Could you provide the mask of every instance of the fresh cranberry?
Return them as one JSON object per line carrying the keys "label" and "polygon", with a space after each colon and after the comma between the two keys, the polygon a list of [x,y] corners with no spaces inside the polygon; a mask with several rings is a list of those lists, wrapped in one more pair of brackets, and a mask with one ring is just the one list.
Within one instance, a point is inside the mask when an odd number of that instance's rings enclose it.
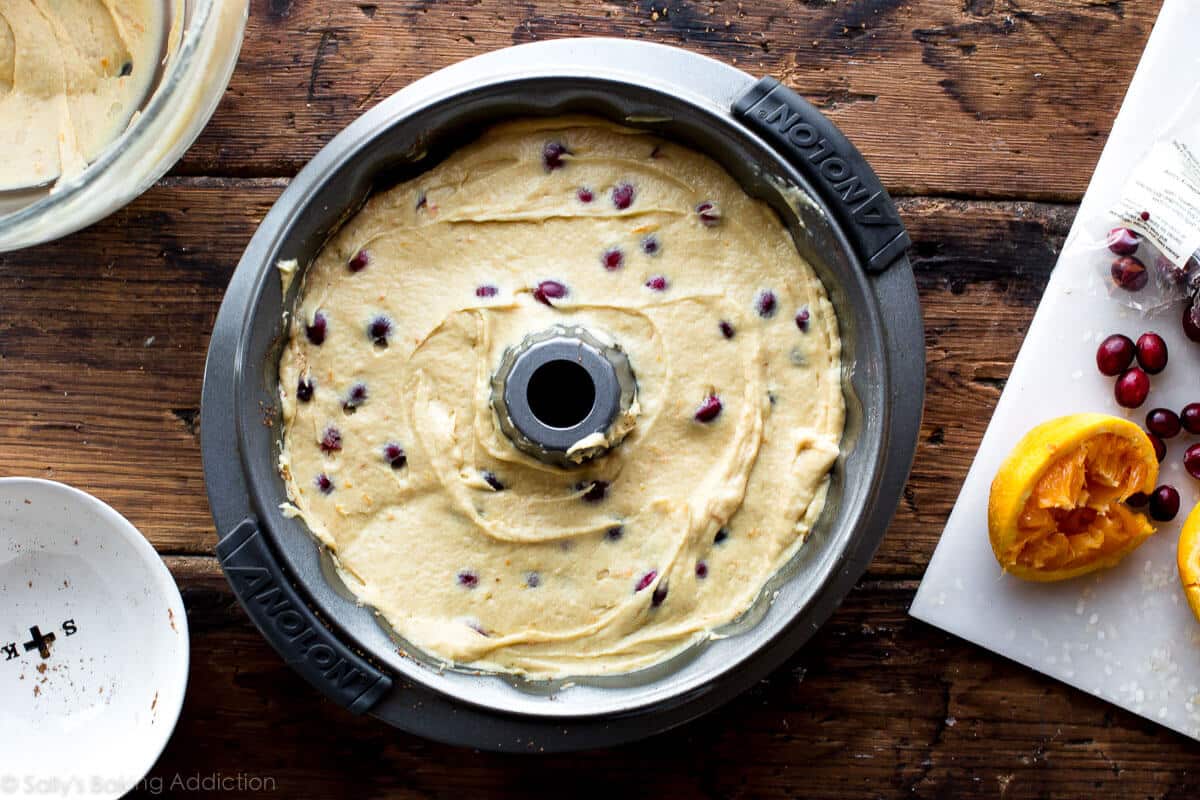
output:
{"label": "fresh cranberry", "polygon": [[624,210],[629,208],[632,204],[634,199],[635,193],[634,187],[628,183],[621,183],[614,187],[612,191],[612,201],[618,210]]}
{"label": "fresh cranberry", "polygon": [[1146,373],[1138,367],[1132,367],[1121,374],[1115,385],[1114,393],[1117,403],[1126,408],[1139,408],[1145,401],[1150,388],[1150,380]]}
{"label": "fresh cranberry", "polygon": [[735,330],[731,323],[723,320],[719,322],[719,330],[726,339],[732,339],[735,335]]}
{"label": "fresh cranberry", "polygon": [[1147,285],[1148,279],[1148,274],[1143,263],[1134,256],[1120,256],[1113,261],[1110,270],[1113,282],[1120,288],[1129,291],[1139,291]]}
{"label": "fresh cranberry", "polygon": [[407,457],[406,453],[402,447],[395,443],[387,443],[383,449],[383,456],[385,461],[394,469],[400,469],[407,465]]}
{"label": "fresh cranberry", "polygon": [[661,251],[661,245],[657,236],[649,235],[642,240],[641,246],[644,253],[651,256],[658,255]]}
{"label": "fresh cranberry", "polygon": [[315,478],[314,482],[315,486],[324,494],[330,494],[334,488],[334,484],[327,474],[321,473]]}
{"label": "fresh cranberry", "polygon": [[650,570],[641,577],[635,587],[635,592],[639,592],[650,586],[658,575],[657,570]]}
{"label": "fresh cranberry", "polygon": [[696,212],[701,223],[707,227],[713,227],[719,224],[721,220],[721,211],[718,205],[711,201],[705,201],[696,206]]}
{"label": "fresh cranberry", "polygon": [[668,280],[663,276],[660,275],[652,277],[646,281],[645,286],[655,291],[665,291],[668,287]]}
{"label": "fresh cranberry", "polygon": [[347,264],[349,270],[354,273],[359,272],[369,265],[370,261],[370,254],[364,249],[360,249],[354,256],[350,258]]}
{"label": "fresh cranberry", "polygon": [[1190,403],[1183,408],[1180,414],[1180,418],[1183,429],[1192,434],[1200,434],[1200,403]]}
{"label": "fresh cranberry", "polygon": [[1180,497],[1176,489],[1169,485],[1161,485],[1151,494],[1149,504],[1150,516],[1158,522],[1168,522],[1174,519],[1178,513],[1180,505]]}
{"label": "fresh cranberry", "polygon": [[564,298],[569,292],[566,286],[558,281],[550,280],[546,280],[539,283],[532,293],[536,300],[548,306],[553,306],[551,300]]}
{"label": "fresh cranberry", "polygon": [[577,190],[576,197],[581,203],[588,204],[594,201],[594,193],[590,188],[582,187]]}
{"label": "fresh cranberry", "polygon": [[615,542],[622,538],[623,534],[623,526],[618,525],[609,528],[605,533],[605,538],[609,541]]}
{"label": "fresh cranberry", "polygon": [[1150,500],[1149,495],[1143,492],[1137,492],[1130,495],[1125,502],[1130,508],[1143,508],[1147,506]]}
{"label": "fresh cranberry", "polygon": [[464,570],[457,574],[457,581],[459,585],[469,589],[474,588],[479,584],[479,577],[474,571]]}
{"label": "fresh cranberry", "polygon": [[1160,437],[1153,433],[1146,433],[1153,447],[1158,463],[1162,463],[1165,458],[1167,452],[1165,443]]}
{"label": "fresh cranberry", "polygon": [[1139,215],[1140,219],[1145,222],[1145,221],[1149,221],[1150,217],[1150,213],[1147,211],[1142,211]]}
{"label": "fresh cranberry", "polygon": [[764,290],[756,297],[755,306],[757,312],[761,317],[768,318],[773,316],[776,310],[777,304],[777,300],[775,294],[769,290]]}
{"label": "fresh cranberry", "polygon": [[498,293],[498,288],[493,285],[480,285],[475,290],[475,296],[479,298],[488,298],[496,296]]}
{"label": "fresh cranberry", "polygon": [[1114,377],[1121,373],[1131,365],[1136,353],[1136,347],[1130,338],[1120,334],[1113,334],[1104,339],[1097,350],[1096,360],[1099,371],[1104,375]]}
{"label": "fresh cranberry", "polygon": [[306,335],[308,339],[313,345],[320,346],[325,340],[327,333],[327,319],[322,311],[317,310],[314,315],[313,319],[311,324],[306,325]]}
{"label": "fresh cranberry", "polygon": [[1181,427],[1181,421],[1179,417],[1174,411],[1163,408],[1154,408],[1146,414],[1146,426],[1149,431],[1164,439],[1169,439],[1179,434]]}
{"label": "fresh cranberry", "polygon": [[366,385],[360,382],[353,385],[343,403],[343,409],[348,412],[352,412],[365,403],[368,397],[368,393]]}
{"label": "fresh cranberry", "polygon": [[1167,345],[1160,335],[1153,332],[1148,332],[1141,335],[1137,341],[1136,348],[1136,355],[1139,365],[1149,374],[1154,375],[1160,373],[1166,367],[1168,360],[1168,354]]}
{"label": "fresh cranberry", "polygon": [[811,314],[808,308],[804,307],[795,315],[795,322],[800,331],[805,333],[808,331]]}
{"label": "fresh cranberry", "polygon": [[601,256],[601,262],[605,269],[609,271],[615,271],[621,268],[623,264],[623,254],[620,249],[614,247],[604,251]]}
{"label": "fresh cranberry", "polygon": [[714,544],[718,545],[727,540],[729,536],[729,532],[727,528],[721,527],[716,534],[714,538]]}
{"label": "fresh cranberry", "polygon": [[694,417],[697,422],[707,423],[712,421],[721,413],[723,406],[721,400],[714,394],[710,394],[702,403],[695,412]]}
{"label": "fresh cranberry", "polygon": [[1190,259],[1187,268],[1181,268],[1164,255],[1158,254],[1155,259],[1155,267],[1164,282],[1181,287],[1186,283],[1190,269],[1194,269],[1196,263],[1194,259]]}
{"label": "fresh cranberry", "polygon": [[298,383],[296,391],[296,397],[301,402],[307,403],[312,399],[314,392],[314,385],[310,378],[301,378]]}
{"label": "fresh cranberry", "polygon": [[1200,480],[1200,442],[1189,446],[1184,454],[1183,463],[1188,473],[1195,479]]}
{"label": "fresh cranberry", "polygon": [[1191,302],[1185,306],[1182,322],[1183,329],[1188,339],[1194,342],[1200,342],[1200,306],[1193,305]]}
{"label": "fresh cranberry", "polygon": [[668,583],[664,580],[653,591],[651,599],[651,606],[656,608],[662,605],[666,598],[668,593]]}
{"label": "fresh cranberry", "polygon": [[1117,227],[1110,231],[1107,238],[1107,247],[1115,254],[1121,256],[1134,255],[1140,243],[1140,238],[1136,232],[1124,227]]}
{"label": "fresh cranberry", "polygon": [[380,315],[370,321],[367,332],[369,337],[377,347],[386,347],[388,344],[388,337],[391,331],[392,327],[391,321],[388,317]]}
{"label": "fresh cranberry", "polygon": [[565,146],[559,142],[549,142],[544,145],[542,155],[543,162],[547,171],[552,171],[560,168],[564,166],[563,155],[570,155],[571,151]]}
{"label": "fresh cranberry", "polygon": [[340,451],[342,448],[342,436],[339,430],[333,426],[329,426],[324,430],[320,444],[321,451],[328,453]]}
{"label": "fresh cranberry", "polygon": [[708,575],[708,567],[705,561],[701,560],[696,563],[695,568],[695,573],[698,579],[705,579]]}
{"label": "fresh cranberry", "polygon": [[594,503],[599,502],[605,499],[610,484],[606,481],[599,480],[591,482],[587,489],[582,495],[582,499],[587,502]]}
{"label": "fresh cranberry", "polygon": [[482,471],[481,475],[485,482],[495,491],[503,491],[506,487],[494,473],[490,471]]}

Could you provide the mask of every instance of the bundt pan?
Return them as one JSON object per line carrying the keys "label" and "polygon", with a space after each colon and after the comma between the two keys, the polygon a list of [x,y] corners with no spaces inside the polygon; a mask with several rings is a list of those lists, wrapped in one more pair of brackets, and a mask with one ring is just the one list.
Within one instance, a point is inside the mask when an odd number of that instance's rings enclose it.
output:
{"label": "bundt pan", "polygon": [[[332,700],[356,713],[367,713],[402,729],[441,741],[498,751],[561,751],[615,744],[663,731],[707,712],[766,676],[811,637],[864,572],[894,513],[916,446],[924,393],[923,327],[913,275],[905,253],[910,241],[887,193],[857,150],[816,109],[773,79],[757,79],[720,62],[673,47],[609,39],[575,39],[523,45],[472,58],[417,81],[364,114],[324,147],[288,186],[254,235],[230,283],[212,335],[203,388],[202,447],[207,489],[219,539],[217,551],[227,577],[250,617],[289,664]],[[721,631],[730,635],[695,646],[666,662],[631,674],[549,682],[439,667],[390,633],[371,609],[357,604],[301,521],[281,514],[286,489],[277,469],[280,433],[276,367],[285,332],[283,320],[303,280],[294,280],[285,297],[275,265],[280,259],[297,259],[301,275],[337,226],[360,207],[373,188],[422,173],[492,123],[508,118],[582,112],[642,128],[706,153],[726,168],[750,194],[772,204],[790,229],[799,250],[822,278],[839,317],[848,419],[826,509],[814,533],[744,617]]]}

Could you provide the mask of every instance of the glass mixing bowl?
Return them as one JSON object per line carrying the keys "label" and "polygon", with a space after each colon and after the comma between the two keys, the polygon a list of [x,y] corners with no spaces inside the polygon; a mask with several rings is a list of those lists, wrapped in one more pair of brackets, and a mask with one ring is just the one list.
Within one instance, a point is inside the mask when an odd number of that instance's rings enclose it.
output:
{"label": "glass mixing bowl", "polygon": [[88,226],[130,202],[166,173],[192,144],[210,118],[226,88],[239,54],[248,10],[248,0],[164,0],[166,16],[161,65],[130,125],[81,172],[60,179],[55,184],[0,193],[0,253],[54,240]]}

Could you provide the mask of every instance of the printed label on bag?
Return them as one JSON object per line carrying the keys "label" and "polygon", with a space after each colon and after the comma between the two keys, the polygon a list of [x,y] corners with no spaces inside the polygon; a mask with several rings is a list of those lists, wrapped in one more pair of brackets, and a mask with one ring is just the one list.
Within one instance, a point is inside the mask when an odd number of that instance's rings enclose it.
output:
{"label": "printed label on bag", "polygon": [[1200,159],[1189,143],[1177,138],[1157,142],[1127,181],[1114,211],[1124,225],[1145,237],[1178,267],[1183,268],[1200,246]]}

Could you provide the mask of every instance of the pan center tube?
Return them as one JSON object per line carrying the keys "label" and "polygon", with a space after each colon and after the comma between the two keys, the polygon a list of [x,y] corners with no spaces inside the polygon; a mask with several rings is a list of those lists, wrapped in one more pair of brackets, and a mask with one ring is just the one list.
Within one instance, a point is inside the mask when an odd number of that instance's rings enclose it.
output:
{"label": "pan center tube", "polygon": [[633,426],[637,415],[635,376],[622,348],[578,326],[556,326],[527,336],[520,344],[507,350],[492,380],[492,404],[503,432],[518,449],[544,462],[564,467],[577,466],[616,447]]}

